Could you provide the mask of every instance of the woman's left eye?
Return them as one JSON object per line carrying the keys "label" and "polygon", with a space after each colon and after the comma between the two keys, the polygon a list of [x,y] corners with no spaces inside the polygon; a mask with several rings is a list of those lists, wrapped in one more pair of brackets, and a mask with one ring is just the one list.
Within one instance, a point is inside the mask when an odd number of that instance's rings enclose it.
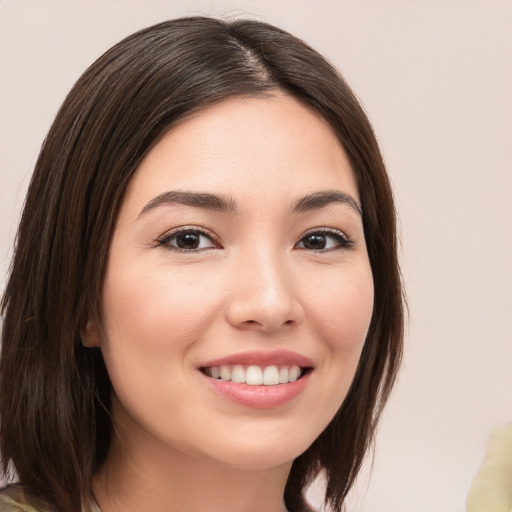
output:
{"label": "woman's left eye", "polygon": [[317,230],[308,233],[302,237],[296,245],[297,248],[312,251],[325,251],[339,249],[349,249],[353,244],[351,240],[346,235],[340,231],[334,230]]}
{"label": "woman's left eye", "polygon": [[205,249],[217,248],[218,246],[212,238],[212,236],[198,229],[182,229],[184,230],[175,231],[169,234],[165,235],[162,239],[158,240],[158,245],[174,250],[185,252],[199,251]]}

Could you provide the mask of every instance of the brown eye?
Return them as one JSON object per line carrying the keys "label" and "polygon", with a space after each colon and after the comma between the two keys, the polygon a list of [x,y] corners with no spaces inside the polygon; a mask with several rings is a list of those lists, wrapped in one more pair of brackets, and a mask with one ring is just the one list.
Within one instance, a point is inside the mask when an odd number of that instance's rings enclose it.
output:
{"label": "brown eye", "polygon": [[217,248],[217,244],[212,239],[209,235],[199,230],[193,229],[188,229],[184,230],[179,230],[167,235],[162,239],[158,241],[158,244],[167,248],[180,251],[199,251],[204,249]]}
{"label": "brown eye", "polygon": [[327,240],[325,236],[321,234],[312,234],[303,238],[302,243],[304,248],[310,250],[320,250],[325,248],[327,244]]}
{"label": "brown eye", "polygon": [[296,247],[300,249],[304,249],[312,251],[325,251],[333,249],[347,249],[352,246],[352,242],[341,232],[337,231],[326,230],[324,231],[317,231],[306,234],[298,243]]}
{"label": "brown eye", "polygon": [[183,233],[175,236],[175,240],[174,240],[176,247],[181,249],[190,250],[196,249],[199,247],[201,239],[201,235],[196,233],[190,232],[188,233]]}

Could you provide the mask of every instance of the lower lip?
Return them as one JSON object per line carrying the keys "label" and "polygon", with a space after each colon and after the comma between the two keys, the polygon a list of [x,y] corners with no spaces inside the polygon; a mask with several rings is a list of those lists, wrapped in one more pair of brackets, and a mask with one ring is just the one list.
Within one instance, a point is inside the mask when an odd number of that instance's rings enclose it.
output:
{"label": "lower lip", "polygon": [[268,386],[262,385],[250,385],[230,382],[204,376],[207,382],[216,392],[233,401],[239,404],[258,409],[274,408],[285,404],[291,401],[302,393],[308,382],[311,372],[309,372],[296,381],[288,383]]}

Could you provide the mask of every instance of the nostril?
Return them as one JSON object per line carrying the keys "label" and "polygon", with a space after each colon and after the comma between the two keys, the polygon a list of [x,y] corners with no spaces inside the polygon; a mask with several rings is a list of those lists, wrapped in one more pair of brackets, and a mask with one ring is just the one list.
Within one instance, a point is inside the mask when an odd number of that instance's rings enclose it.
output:
{"label": "nostril", "polygon": [[232,325],[241,329],[259,329],[270,332],[283,327],[290,328],[295,324],[299,324],[302,318],[302,308],[293,298],[288,301],[283,300],[277,303],[275,301],[270,303],[256,296],[249,295],[249,298],[245,297],[235,297],[228,305],[226,309],[226,320]]}

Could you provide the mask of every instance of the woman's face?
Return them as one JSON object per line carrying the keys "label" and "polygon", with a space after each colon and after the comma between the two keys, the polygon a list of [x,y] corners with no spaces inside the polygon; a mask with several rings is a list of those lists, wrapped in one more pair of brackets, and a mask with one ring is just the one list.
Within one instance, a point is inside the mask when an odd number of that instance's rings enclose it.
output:
{"label": "woman's face", "polygon": [[344,150],[325,121],[291,97],[279,93],[269,98],[237,98],[223,101],[175,125],[145,158],[128,186],[113,235],[103,290],[104,338],[89,329],[86,342],[100,345],[114,389],[113,423],[135,444],[141,443],[171,454],[175,451],[234,467],[265,468],[288,463],[306,449],[327,425],[343,401],[351,384],[369,325],[373,303],[373,282],[365,243],[356,182]]}

